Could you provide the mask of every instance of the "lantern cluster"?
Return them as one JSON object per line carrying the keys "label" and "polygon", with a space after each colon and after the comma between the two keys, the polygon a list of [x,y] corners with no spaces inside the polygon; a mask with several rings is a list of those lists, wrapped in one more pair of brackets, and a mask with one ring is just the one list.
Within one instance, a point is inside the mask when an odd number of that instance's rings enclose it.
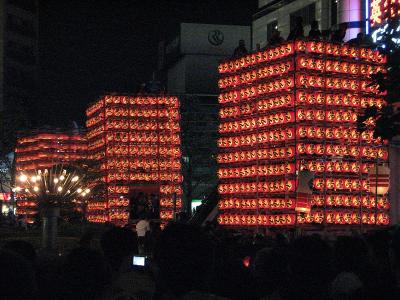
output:
{"label": "lantern cluster", "polygon": [[180,184],[182,180],[180,159],[181,155],[180,147],[179,102],[176,97],[166,96],[109,96],[103,97],[90,106],[86,111],[87,117],[89,159],[96,160],[103,174],[100,180],[105,187],[104,191],[98,195],[94,195],[88,206],[88,220],[92,222],[104,222],[109,221],[119,225],[124,225],[128,222],[130,206],[129,197],[133,187],[155,185],[159,187],[160,213],[160,218],[166,220],[172,218],[173,197],[175,193],[177,207],[181,207],[181,189]]}
{"label": "lantern cluster", "polygon": [[[75,132],[64,132],[42,130],[30,132],[21,136],[17,139],[15,151],[16,172],[32,173],[39,169],[50,169],[54,166],[60,164],[68,165],[69,163],[86,158],[87,151],[87,142],[85,136]],[[34,223],[34,214],[37,214],[37,198],[25,195],[22,197],[17,197],[17,203],[16,215],[27,215],[27,219],[29,223]]]}
{"label": "lantern cluster", "polygon": [[[291,226],[297,224],[322,224],[339,225],[344,224],[387,225],[389,221],[388,212],[390,206],[385,194],[375,195],[372,190],[381,190],[388,177],[376,176],[371,180],[371,170],[376,170],[375,165],[387,162],[388,152],[384,141],[373,136],[373,122],[369,123],[364,133],[357,130],[357,118],[364,109],[370,106],[382,107],[385,103],[384,97],[371,82],[370,76],[378,72],[385,72],[386,57],[371,49],[320,41],[298,41],[288,42],[262,51],[224,62],[219,65],[220,78],[218,83],[221,90],[219,97],[220,111],[218,168],[220,202],[219,207],[220,211],[219,222],[224,225],[243,226]],[[301,187],[298,173],[305,169],[311,171],[310,194]]]}

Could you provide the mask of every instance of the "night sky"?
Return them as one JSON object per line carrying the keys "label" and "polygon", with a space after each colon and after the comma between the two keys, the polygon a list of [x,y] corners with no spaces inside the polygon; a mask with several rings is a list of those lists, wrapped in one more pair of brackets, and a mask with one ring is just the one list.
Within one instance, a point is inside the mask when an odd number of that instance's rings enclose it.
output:
{"label": "night sky", "polygon": [[251,15],[257,10],[257,0],[165,0],[153,1],[115,0],[105,1],[97,0],[69,1],[45,0],[40,3],[39,34],[40,70],[39,93],[37,104],[40,109],[37,125],[48,124],[58,126],[67,126],[73,120],[77,121],[80,125],[84,125],[84,112],[87,105],[106,92],[136,92],[141,83],[148,81],[157,63],[157,42],[172,33],[179,22],[194,22],[226,24],[251,25]]}

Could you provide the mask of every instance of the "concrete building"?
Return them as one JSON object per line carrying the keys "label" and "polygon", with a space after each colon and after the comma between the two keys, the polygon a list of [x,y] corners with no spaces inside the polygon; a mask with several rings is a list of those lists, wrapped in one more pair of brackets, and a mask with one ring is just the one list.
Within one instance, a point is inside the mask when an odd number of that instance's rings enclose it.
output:
{"label": "concrete building", "polygon": [[252,36],[253,42],[252,44],[255,50],[257,43],[263,48],[275,27],[280,31],[283,38],[287,37],[296,17],[301,16],[303,20],[305,35],[308,35],[311,22],[315,20],[319,22],[320,30],[324,30],[335,29],[339,23],[348,23],[348,28],[345,40],[355,38],[360,31],[365,32],[366,28],[367,11],[366,6],[370,2],[367,0],[259,0],[259,10],[253,17],[253,29]]}
{"label": "concrete building", "polygon": [[6,111],[11,113],[16,111],[20,113],[24,110],[29,111],[32,107],[34,102],[33,98],[36,87],[38,60],[38,0],[0,0],[0,19],[1,23],[0,32],[0,111]]}
{"label": "concrete building", "polygon": [[210,194],[217,184],[215,155],[217,151],[218,109],[217,95],[218,91],[218,62],[232,56],[234,50],[238,45],[238,40],[243,39],[248,49],[250,48],[250,26],[244,26],[205,24],[181,23],[176,31],[166,43],[160,43],[159,69],[164,78],[164,84],[169,94],[177,95],[181,103],[182,161],[184,180],[183,184],[184,194],[183,200],[187,211],[190,210],[191,200],[202,200]]}

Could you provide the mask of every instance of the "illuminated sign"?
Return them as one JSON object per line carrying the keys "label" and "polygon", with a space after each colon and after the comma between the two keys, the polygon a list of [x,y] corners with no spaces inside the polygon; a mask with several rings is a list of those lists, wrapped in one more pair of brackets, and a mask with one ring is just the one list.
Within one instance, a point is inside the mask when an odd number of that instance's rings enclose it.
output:
{"label": "illuminated sign", "polygon": [[371,27],[376,27],[381,25],[385,23],[388,19],[395,18],[400,16],[400,0],[371,0],[370,11],[370,21]]}

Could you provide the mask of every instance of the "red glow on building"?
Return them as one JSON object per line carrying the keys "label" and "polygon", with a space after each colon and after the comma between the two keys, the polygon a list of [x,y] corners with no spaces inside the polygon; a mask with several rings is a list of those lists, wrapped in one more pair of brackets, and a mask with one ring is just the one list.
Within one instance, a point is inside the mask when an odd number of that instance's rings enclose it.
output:
{"label": "red glow on building", "polygon": [[[59,164],[68,164],[72,162],[86,158],[87,144],[86,137],[82,134],[70,132],[58,132],[54,130],[38,130],[21,136],[17,139],[17,143],[15,151],[16,159],[16,170],[17,174],[21,172],[30,172],[38,170],[50,169],[52,167]],[[32,223],[35,214],[37,214],[37,205],[36,200],[21,194],[17,198],[17,207],[16,211],[17,215],[28,215],[28,222]]]}
{"label": "red glow on building", "polygon": [[[357,116],[366,106],[384,106],[384,95],[379,94],[376,86],[371,86],[369,75],[384,70],[385,57],[370,49],[319,41],[298,41],[287,43],[219,64],[220,112],[218,169],[220,202],[219,224],[241,226],[293,226],[299,224],[356,224],[385,225],[389,223],[389,202],[386,196],[375,196],[369,192],[368,172],[375,164],[388,162],[388,149],[380,139],[373,139],[372,122],[366,131],[361,133],[357,131]],[[313,172],[311,203],[311,212],[305,214],[295,213],[298,182],[297,175],[302,167]],[[305,204],[303,211],[309,211]]]}
{"label": "red glow on building", "polygon": [[176,97],[166,96],[104,96],[86,110],[87,118],[89,159],[97,160],[105,175],[97,182],[105,184],[105,189],[101,195],[97,195],[89,202],[87,219],[92,222],[104,222],[109,221],[119,225],[127,224],[129,216],[129,199],[132,189],[151,187],[157,186],[159,192],[160,216],[161,220],[168,220],[173,218],[174,195],[176,195],[176,206],[179,210],[181,206],[181,153],[180,148],[179,101]]}

